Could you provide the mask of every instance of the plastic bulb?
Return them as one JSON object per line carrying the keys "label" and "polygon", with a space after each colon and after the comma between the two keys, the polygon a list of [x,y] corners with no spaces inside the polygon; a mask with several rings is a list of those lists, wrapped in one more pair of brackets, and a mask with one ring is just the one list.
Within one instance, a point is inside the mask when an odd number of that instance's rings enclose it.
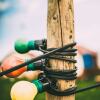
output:
{"label": "plastic bulb", "polygon": [[38,92],[38,90],[35,84],[32,83],[27,81],[21,81],[16,83],[15,83],[11,89],[11,94],[10,92],[11,96],[11,99],[14,100],[33,100],[37,94]]}
{"label": "plastic bulb", "polygon": [[[9,69],[14,67],[15,66],[19,65],[19,64],[23,63],[23,59],[21,59],[21,56],[20,56],[15,53],[12,54],[3,60],[2,65],[1,63],[2,71],[5,71]],[[18,76],[27,70],[27,67],[22,67],[24,68],[21,68],[6,75],[8,77],[9,77],[13,78]]]}
{"label": "plastic bulb", "polygon": [[[25,40],[24,39],[20,39],[16,41],[15,44],[15,50],[20,53],[27,53],[29,50],[29,46],[28,48],[29,43]],[[34,43],[32,44],[34,45]],[[35,46],[33,46],[33,47],[34,47]]]}

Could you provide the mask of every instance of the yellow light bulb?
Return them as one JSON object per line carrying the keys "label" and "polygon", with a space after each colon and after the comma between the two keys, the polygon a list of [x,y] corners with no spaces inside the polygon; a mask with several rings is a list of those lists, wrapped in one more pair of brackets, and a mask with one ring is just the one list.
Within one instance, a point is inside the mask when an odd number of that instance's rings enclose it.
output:
{"label": "yellow light bulb", "polygon": [[14,100],[33,100],[38,92],[37,88],[33,83],[26,81],[21,81],[16,83],[15,83],[12,88],[11,91],[11,99]]}

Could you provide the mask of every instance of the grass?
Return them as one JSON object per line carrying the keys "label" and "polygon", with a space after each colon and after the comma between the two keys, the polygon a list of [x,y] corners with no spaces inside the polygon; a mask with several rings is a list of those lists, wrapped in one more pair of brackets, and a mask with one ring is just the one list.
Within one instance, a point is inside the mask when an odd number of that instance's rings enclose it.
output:
{"label": "grass", "polygon": [[[9,79],[4,80],[6,79],[0,79],[0,100],[11,100],[10,97],[10,89],[11,87],[16,81],[11,82]],[[87,91],[76,94],[76,100],[99,100],[100,96],[100,88],[97,88]],[[77,84],[79,88],[80,88],[92,85],[92,84],[96,84],[95,83],[93,79],[88,79],[90,80],[86,80],[78,81]],[[45,100],[45,93],[40,93],[42,94],[38,94],[35,99],[36,100]]]}

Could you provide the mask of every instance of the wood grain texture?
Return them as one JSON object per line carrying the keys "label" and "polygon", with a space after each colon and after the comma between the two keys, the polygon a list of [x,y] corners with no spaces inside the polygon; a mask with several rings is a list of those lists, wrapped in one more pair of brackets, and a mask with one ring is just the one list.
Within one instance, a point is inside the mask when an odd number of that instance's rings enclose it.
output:
{"label": "wood grain texture", "polygon": [[[48,48],[59,47],[60,47],[66,44],[71,43],[74,41],[74,19],[73,4],[73,0],[48,0],[48,25],[47,40],[47,44]],[[50,62],[49,62],[52,69],[73,69],[74,65],[75,64],[68,63],[63,61],[55,60],[50,60]],[[69,88],[70,87],[75,86],[75,79],[74,81],[70,81],[58,80],[57,86],[58,86],[60,90],[64,90]],[[66,97],[68,96],[63,97],[55,96],[52,95],[47,93],[46,96],[46,100],[75,100],[75,95],[73,95]]]}

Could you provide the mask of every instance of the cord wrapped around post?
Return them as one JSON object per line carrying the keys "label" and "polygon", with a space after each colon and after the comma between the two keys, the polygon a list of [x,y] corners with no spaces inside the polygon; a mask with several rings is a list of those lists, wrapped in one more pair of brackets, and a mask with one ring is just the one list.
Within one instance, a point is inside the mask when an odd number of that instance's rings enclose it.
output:
{"label": "cord wrapped around post", "polygon": [[[77,88],[76,87],[72,87],[63,91],[60,91],[57,86],[56,84],[58,79],[65,80],[74,80],[78,77],[75,76],[77,75],[76,71],[77,69],[75,65],[74,69],[70,70],[63,70],[55,69],[57,70],[51,69],[50,70],[50,66],[48,66],[48,63],[49,59],[53,59],[62,60],[70,63],[74,63],[78,62],[73,58],[74,56],[75,58],[77,49],[72,48],[77,44],[73,45],[70,46],[65,50],[61,52],[57,52],[53,55],[49,56],[46,60],[46,62],[45,66],[47,66],[47,67],[44,68],[44,73],[49,80],[51,81],[50,84],[46,90],[47,92],[53,95],[60,96],[68,96],[75,92]],[[53,48],[49,48],[48,50],[44,50],[40,49],[42,52],[46,53],[51,50],[55,49]],[[65,57],[67,56],[71,56],[69,58]]]}

